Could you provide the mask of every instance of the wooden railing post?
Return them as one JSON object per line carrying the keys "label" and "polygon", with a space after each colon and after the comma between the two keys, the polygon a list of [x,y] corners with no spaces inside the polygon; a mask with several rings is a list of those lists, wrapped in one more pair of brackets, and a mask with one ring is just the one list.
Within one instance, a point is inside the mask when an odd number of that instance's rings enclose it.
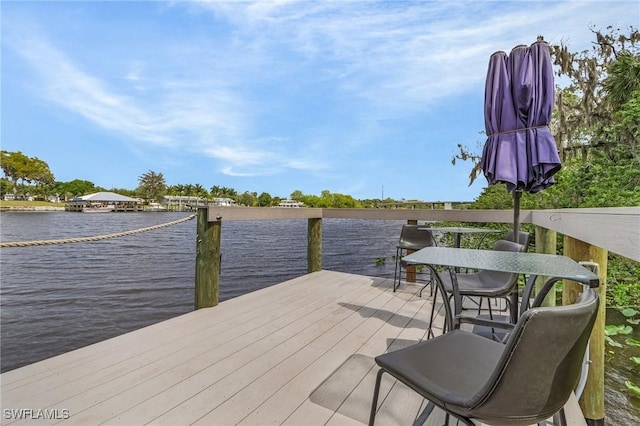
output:
{"label": "wooden railing post", "polygon": [[[536,225],[535,230],[535,252],[541,254],[556,254],[557,246],[557,232]],[[549,291],[548,295],[543,302],[542,306],[556,306],[556,285]],[[548,277],[537,277],[535,285],[535,294],[538,294]]]}
{"label": "wooden railing post", "polygon": [[195,309],[216,306],[219,301],[219,290],[221,259],[221,220],[219,219],[213,222],[208,222],[208,208],[197,208],[197,231],[196,254],[195,289]]}
{"label": "wooden railing post", "polygon": [[322,218],[308,218],[308,247],[307,251],[308,271],[309,273],[322,270]]}
{"label": "wooden railing post", "polygon": [[[606,310],[606,282],[608,251],[570,237],[564,236],[564,254],[577,261],[590,261],[598,264],[600,284],[597,290],[600,300],[598,315],[591,336],[589,346],[589,353],[590,363],[588,377],[584,390],[579,401],[582,411],[589,426],[601,426],[605,425],[604,388],[604,369],[605,343],[604,334]],[[575,282],[565,281],[563,289],[563,304],[573,303],[582,290],[582,286]]]}

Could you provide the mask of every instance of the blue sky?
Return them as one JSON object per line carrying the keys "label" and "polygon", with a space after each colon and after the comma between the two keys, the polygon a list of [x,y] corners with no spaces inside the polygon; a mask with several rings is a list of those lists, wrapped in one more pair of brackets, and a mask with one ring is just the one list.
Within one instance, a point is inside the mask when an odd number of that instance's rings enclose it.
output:
{"label": "blue sky", "polygon": [[106,188],[136,188],[139,176],[150,170],[163,174],[168,184],[200,184],[208,189],[215,185],[285,197],[297,190],[318,196],[323,189],[364,199],[384,197],[438,201],[473,200],[487,183],[483,177],[468,187],[469,163],[450,164],[458,143],[472,147],[484,143],[483,97],[487,63],[492,52],[534,42],[539,33],[550,43],[565,42],[573,52],[589,48],[594,38],[589,28],[604,29],[610,25],[625,29],[640,22],[640,7],[637,1],[500,2],[488,1],[263,1],[257,2],[161,1],[1,1],[2,46],[1,146],[4,150],[19,151],[47,162],[57,181],[88,180]]}

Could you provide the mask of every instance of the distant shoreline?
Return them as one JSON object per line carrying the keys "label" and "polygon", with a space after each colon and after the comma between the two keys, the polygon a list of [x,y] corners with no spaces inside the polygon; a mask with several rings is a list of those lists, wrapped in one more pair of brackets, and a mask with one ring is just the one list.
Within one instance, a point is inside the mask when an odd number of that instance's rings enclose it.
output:
{"label": "distant shoreline", "polygon": [[2,206],[0,209],[0,213],[5,212],[54,212],[65,211],[65,207],[43,206]]}

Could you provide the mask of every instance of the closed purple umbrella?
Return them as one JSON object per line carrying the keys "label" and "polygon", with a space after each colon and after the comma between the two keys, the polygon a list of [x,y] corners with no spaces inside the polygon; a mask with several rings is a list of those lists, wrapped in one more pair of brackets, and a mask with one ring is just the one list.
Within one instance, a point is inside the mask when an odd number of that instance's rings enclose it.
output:
{"label": "closed purple umbrella", "polygon": [[532,178],[525,188],[528,192],[534,193],[549,187],[554,183],[553,176],[561,167],[557,146],[549,127],[554,105],[554,86],[552,66],[548,45],[544,42],[538,41],[531,46],[527,55],[529,76],[524,76],[519,80],[528,82],[530,95],[529,100],[529,112],[527,116],[527,144],[530,161]]}
{"label": "closed purple umbrella", "polygon": [[504,52],[496,52],[490,57],[485,90],[485,129],[488,136],[482,153],[481,166],[489,184],[505,183],[508,191],[514,193],[514,237],[519,229],[519,200],[522,190],[533,193],[543,190],[554,183],[553,176],[561,167],[556,144],[549,128],[554,102],[554,89],[552,65],[548,45],[540,39],[530,46],[520,45],[513,48],[509,55]]}

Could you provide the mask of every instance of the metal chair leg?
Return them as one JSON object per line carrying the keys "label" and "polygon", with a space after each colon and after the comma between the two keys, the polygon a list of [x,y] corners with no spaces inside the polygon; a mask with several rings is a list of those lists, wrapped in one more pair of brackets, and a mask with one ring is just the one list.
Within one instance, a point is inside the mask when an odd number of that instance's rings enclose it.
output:
{"label": "metal chair leg", "polygon": [[564,408],[562,408],[553,416],[554,426],[567,426],[567,422],[565,412],[564,413]]}
{"label": "metal chair leg", "polygon": [[398,248],[397,247],[395,261],[394,277],[393,288],[393,292],[395,292],[398,287],[399,287],[402,273],[401,270],[401,264],[399,274],[398,271],[399,264],[400,262],[402,249]]}
{"label": "metal chair leg", "polygon": [[369,422],[369,426],[373,426],[374,424],[377,409],[377,405],[380,387],[382,375],[384,373],[384,369],[380,369],[377,374],[377,376],[374,391],[373,399],[371,409]]}
{"label": "metal chair leg", "polygon": [[433,282],[433,278],[430,274],[430,277],[428,281],[421,289],[419,293],[419,296],[421,299],[423,290],[428,286],[430,286],[430,297],[433,296],[434,291],[433,288],[434,287]]}
{"label": "metal chair leg", "polygon": [[433,411],[434,407],[435,409],[435,404],[429,401],[427,405],[426,405],[424,409],[416,419],[413,424],[413,426],[422,426],[426,421],[429,417]]}

